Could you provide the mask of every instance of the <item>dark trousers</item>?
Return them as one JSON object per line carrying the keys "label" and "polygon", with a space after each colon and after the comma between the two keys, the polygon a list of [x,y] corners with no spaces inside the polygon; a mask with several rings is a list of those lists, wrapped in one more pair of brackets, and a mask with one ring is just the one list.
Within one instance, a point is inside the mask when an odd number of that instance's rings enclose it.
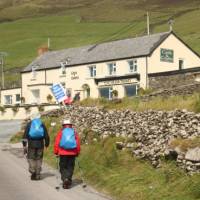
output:
{"label": "dark trousers", "polygon": [[34,173],[36,173],[38,175],[40,174],[42,165],[43,155],[43,148],[30,148],[29,146],[28,150],[27,157],[29,165],[29,172],[33,174]]}
{"label": "dark trousers", "polygon": [[61,154],[60,159],[60,164],[59,162],[61,177],[62,181],[65,181],[66,179],[71,182],[72,181],[73,171],[74,173],[75,161],[75,156],[62,156]]}

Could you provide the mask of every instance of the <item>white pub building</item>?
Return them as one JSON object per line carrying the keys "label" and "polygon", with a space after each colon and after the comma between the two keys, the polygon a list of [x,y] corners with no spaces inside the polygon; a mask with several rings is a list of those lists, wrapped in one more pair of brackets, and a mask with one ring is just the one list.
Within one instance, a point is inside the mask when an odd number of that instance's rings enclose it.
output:
{"label": "white pub building", "polygon": [[17,89],[5,90],[1,90],[1,104],[9,104],[16,103],[13,99],[19,100],[19,95],[25,98],[25,103],[31,104],[34,103],[38,104],[47,102],[47,96],[51,93],[51,86],[55,83],[61,83],[68,93],[73,97],[76,93],[80,92],[81,99],[89,97],[93,98],[104,97],[110,99],[112,98],[112,91],[116,89],[119,98],[128,97],[136,95],[139,88],[149,88],[149,75],[152,74],[186,70],[193,70],[197,69],[200,71],[200,56],[195,52],[186,44],[172,31],[134,38],[126,39],[94,45],[90,45],[77,48],[72,48],[55,51],[48,51],[39,56],[21,72],[22,87]]}

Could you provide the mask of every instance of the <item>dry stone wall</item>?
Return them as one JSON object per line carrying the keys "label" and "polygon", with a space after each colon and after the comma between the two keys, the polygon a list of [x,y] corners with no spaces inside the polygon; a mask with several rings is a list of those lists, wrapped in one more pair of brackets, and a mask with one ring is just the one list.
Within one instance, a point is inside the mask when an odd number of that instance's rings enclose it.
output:
{"label": "dry stone wall", "polygon": [[181,71],[169,72],[157,73],[153,75],[149,75],[149,84],[150,88],[157,90],[160,89],[167,89],[181,86],[186,85],[195,84],[200,82],[200,68],[195,68],[197,69],[193,72],[188,72],[187,69]]}
{"label": "dry stone wall", "polygon": [[[168,112],[162,111],[154,111],[150,110],[145,112],[135,112],[128,110],[111,110],[109,111],[102,108],[92,107],[71,107],[66,111],[65,116],[66,118],[70,118],[80,133],[85,129],[90,129],[100,134],[102,138],[104,138],[110,135],[114,135],[118,137],[122,137],[127,139],[127,142],[121,144],[121,148],[128,148],[132,150],[133,154],[139,158],[146,159],[148,160],[156,167],[160,166],[162,157],[169,157],[174,155],[178,165],[182,168],[190,172],[200,172],[200,148],[190,149],[186,152],[181,152],[180,148],[172,149],[169,148],[169,143],[175,138],[195,138],[200,136],[200,114],[196,114],[191,112],[177,110]],[[56,116],[57,111],[53,111],[47,115]]]}
{"label": "dry stone wall", "polygon": [[154,99],[152,98],[158,97],[167,98],[171,96],[186,96],[191,95],[195,93],[200,94],[200,83],[196,83],[194,84],[190,84],[186,85],[178,86],[174,88],[163,89],[159,91],[154,92],[148,95],[140,96],[139,98],[144,101],[148,101]]}

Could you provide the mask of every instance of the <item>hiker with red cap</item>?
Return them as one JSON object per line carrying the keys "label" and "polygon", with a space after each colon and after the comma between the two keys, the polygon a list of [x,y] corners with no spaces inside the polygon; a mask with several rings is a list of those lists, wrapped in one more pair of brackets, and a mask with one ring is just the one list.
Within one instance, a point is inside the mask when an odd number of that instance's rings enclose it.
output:
{"label": "hiker with red cap", "polygon": [[72,124],[68,118],[67,120],[63,120],[61,129],[57,134],[54,145],[54,154],[55,154],[60,157],[59,165],[61,176],[61,178],[63,182],[63,187],[64,189],[68,189],[72,183],[72,178],[74,170],[76,157],[79,155],[80,151],[80,140],[78,134],[73,127]]}

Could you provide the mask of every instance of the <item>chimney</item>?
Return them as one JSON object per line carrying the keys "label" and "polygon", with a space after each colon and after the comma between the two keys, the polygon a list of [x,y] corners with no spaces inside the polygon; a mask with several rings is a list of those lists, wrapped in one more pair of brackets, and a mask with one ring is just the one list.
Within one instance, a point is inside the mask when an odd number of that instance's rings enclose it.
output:
{"label": "chimney", "polygon": [[40,47],[39,49],[38,47],[37,53],[38,51],[38,56],[40,56],[46,52],[50,51],[49,50],[48,47]]}

